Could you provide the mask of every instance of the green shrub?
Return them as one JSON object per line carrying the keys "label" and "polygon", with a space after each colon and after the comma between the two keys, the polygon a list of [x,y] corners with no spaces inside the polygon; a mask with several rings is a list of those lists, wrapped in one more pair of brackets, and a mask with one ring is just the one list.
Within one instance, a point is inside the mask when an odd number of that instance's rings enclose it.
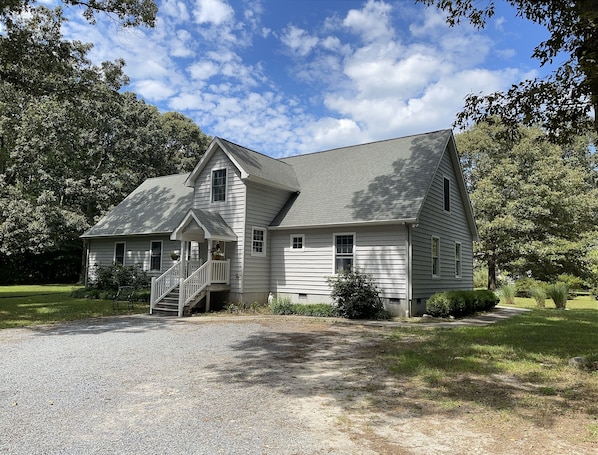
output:
{"label": "green shrub", "polygon": [[567,285],[569,290],[575,292],[582,290],[584,286],[584,280],[578,277],[571,274],[562,274],[558,276],[558,281]]}
{"label": "green shrub", "polygon": [[357,270],[353,271],[344,271],[335,276],[327,278],[329,285],[332,289],[331,295],[335,303],[339,316],[350,319],[370,319],[374,318],[384,310],[382,302],[379,296],[379,291],[373,278],[362,272]]}
{"label": "green shrub", "polygon": [[535,300],[537,305],[540,309],[545,307],[545,303],[546,297],[547,297],[546,292],[543,286],[537,285],[539,286],[534,286],[530,288],[529,293],[531,297]]}
{"label": "green shrub", "polygon": [[270,305],[271,310],[273,314],[280,315],[288,315],[295,314],[294,305],[288,297],[282,298],[275,298]]}
{"label": "green shrub", "polygon": [[487,268],[478,268],[474,270],[474,288],[482,288],[486,289],[488,285],[488,272]]}
{"label": "green shrub", "polygon": [[102,290],[117,290],[119,286],[132,286],[138,289],[149,288],[151,280],[147,273],[137,266],[125,266],[118,264],[107,266],[96,266],[96,278],[92,285],[96,288]]}
{"label": "green shrub", "polygon": [[513,305],[515,302],[516,289],[515,285],[509,284],[503,284],[499,289],[500,301],[505,304]]}
{"label": "green shrub", "polygon": [[297,315],[319,317],[337,317],[338,313],[335,306],[328,304],[293,304],[290,298],[286,297],[274,299],[270,306],[272,313],[278,315]]}
{"label": "green shrub", "polygon": [[521,278],[515,281],[515,297],[523,297],[527,298],[531,297],[531,290],[533,287],[542,286],[542,282],[532,278],[524,277],[526,278]]}
{"label": "green shrub", "polygon": [[435,317],[460,317],[480,311],[487,311],[495,307],[499,300],[493,292],[488,290],[478,290],[476,291],[447,291],[434,294],[426,301],[426,313]]}
{"label": "green shrub", "polygon": [[552,299],[555,304],[555,307],[559,309],[565,309],[567,300],[568,299],[569,289],[566,283],[561,282],[557,282],[548,286],[546,292],[547,296]]}

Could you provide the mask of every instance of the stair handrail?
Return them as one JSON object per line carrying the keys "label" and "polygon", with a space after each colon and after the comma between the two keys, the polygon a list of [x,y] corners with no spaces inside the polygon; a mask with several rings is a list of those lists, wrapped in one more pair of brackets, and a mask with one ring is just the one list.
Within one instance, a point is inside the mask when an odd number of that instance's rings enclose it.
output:
{"label": "stair handrail", "polygon": [[211,261],[207,261],[185,279],[180,281],[179,298],[179,318],[183,313],[183,308],[208,286],[210,284],[211,276]]}
{"label": "stair handrail", "polygon": [[178,261],[171,266],[168,270],[158,277],[152,277],[151,281],[150,304],[150,314],[152,314],[155,305],[173,290],[178,285],[181,274],[181,261]]}

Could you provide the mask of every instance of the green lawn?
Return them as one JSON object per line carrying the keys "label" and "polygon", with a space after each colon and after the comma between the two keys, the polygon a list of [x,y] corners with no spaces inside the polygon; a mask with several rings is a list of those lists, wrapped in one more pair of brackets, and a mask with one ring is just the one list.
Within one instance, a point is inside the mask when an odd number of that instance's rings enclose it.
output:
{"label": "green lawn", "polygon": [[[566,309],[591,309],[598,310],[598,301],[592,296],[588,294],[582,294],[571,300],[567,300]],[[524,298],[516,297],[514,306],[524,308],[537,308],[535,300],[531,298]],[[555,309],[554,302],[550,299],[547,298],[545,302],[545,308],[550,309]]]}
{"label": "green lawn", "polygon": [[77,286],[69,285],[41,285],[19,286],[0,286],[0,329],[52,323],[119,314],[138,313],[145,313],[149,311],[148,304],[136,303],[130,311],[125,304],[121,303],[118,310],[113,310],[113,302],[109,300],[100,300],[80,299],[71,297],[70,293]]}

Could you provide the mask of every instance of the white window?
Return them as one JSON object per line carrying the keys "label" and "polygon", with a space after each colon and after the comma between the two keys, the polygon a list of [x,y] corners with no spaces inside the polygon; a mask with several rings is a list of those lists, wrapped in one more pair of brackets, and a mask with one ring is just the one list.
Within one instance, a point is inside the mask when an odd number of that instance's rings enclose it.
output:
{"label": "white window", "polygon": [[150,270],[157,271],[161,270],[162,250],[162,241],[152,241],[150,248]]}
{"label": "white window", "polygon": [[253,227],[252,230],[252,243],[251,256],[266,256],[266,229]]}
{"label": "white window", "polygon": [[125,242],[116,242],[115,244],[114,257],[114,264],[119,265],[124,265],[125,263]]}
{"label": "white window", "polygon": [[290,245],[292,250],[304,250],[305,240],[305,235],[301,234],[296,235],[291,235],[290,240]]}
{"label": "white window", "polygon": [[444,189],[443,193],[444,197],[444,210],[448,212],[450,212],[451,203],[450,190],[451,184],[450,186],[450,181],[448,178],[444,177]]}
{"label": "white window", "polygon": [[334,234],[335,244],[335,261],[334,272],[338,273],[342,271],[349,271],[353,269],[354,263],[354,234]]}
{"label": "white window", "polygon": [[222,202],[226,201],[226,189],[227,173],[226,169],[220,169],[212,171],[212,202]]}
{"label": "white window", "polygon": [[431,257],[432,261],[432,276],[436,277],[440,276],[440,258],[439,254],[440,248],[440,241],[438,237],[432,237],[432,253]]}
{"label": "white window", "polygon": [[461,276],[462,270],[461,249],[461,243],[457,242],[455,244],[455,277],[460,278]]}

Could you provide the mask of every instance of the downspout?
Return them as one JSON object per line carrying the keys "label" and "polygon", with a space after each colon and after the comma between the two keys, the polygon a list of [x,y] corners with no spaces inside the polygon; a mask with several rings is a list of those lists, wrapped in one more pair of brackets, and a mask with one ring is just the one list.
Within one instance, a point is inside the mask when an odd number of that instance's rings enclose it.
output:
{"label": "downspout", "polygon": [[413,301],[412,280],[412,225],[407,223],[406,225],[407,231],[407,281],[406,285],[407,287],[406,291],[407,295],[407,317],[411,317],[413,313],[412,308]]}

